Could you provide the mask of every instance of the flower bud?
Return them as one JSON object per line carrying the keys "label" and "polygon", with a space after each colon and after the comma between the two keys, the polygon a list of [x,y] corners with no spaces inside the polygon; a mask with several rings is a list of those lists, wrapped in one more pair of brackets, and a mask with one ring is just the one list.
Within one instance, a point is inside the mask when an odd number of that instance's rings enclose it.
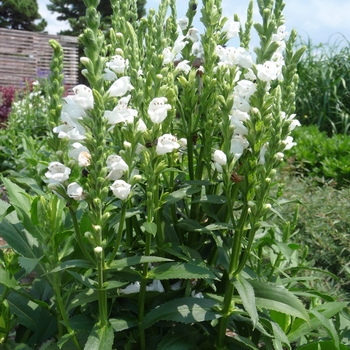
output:
{"label": "flower bud", "polygon": [[123,34],[119,32],[117,33],[116,34],[116,38],[121,39],[123,38]]}
{"label": "flower bud", "polygon": [[129,148],[132,146],[130,142],[126,141],[124,141],[123,144],[124,148],[128,149]]}
{"label": "flower bud", "polygon": [[[116,55],[124,56],[124,53],[122,49],[121,48],[117,48],[115,51]],[[120,34],[122,33],[118,33],[116,34]]]}
{"label": "flower bud", "polygon": [[94,251],[96,255],[100,255],[102,253],[103,249],[102,247],[98,246],[94,248]]}

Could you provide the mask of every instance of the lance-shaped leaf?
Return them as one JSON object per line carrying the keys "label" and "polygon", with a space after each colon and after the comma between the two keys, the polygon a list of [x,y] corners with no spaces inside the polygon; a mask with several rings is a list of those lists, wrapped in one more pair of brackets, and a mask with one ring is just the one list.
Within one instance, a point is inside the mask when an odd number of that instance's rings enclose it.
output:
{"label": "lance-shaped leaf", "polygon": [[152,279],[164,280],[169,279],[190,279],[194,278],[201,279],[215,279],[216,277],[209,269],[204,266],[200,265],[196,265],[188,263],[181,263],[174,262],[170,263],[166,263],[158,266],[150,270],[147,275],[147,278]]}
{"label": "lance-shaped leaf", "polygon": [[255,300],[257,307],[278,311],[289,315],[297,317],[309,322],[309,317],[307,312],[305,308],[299,299],[292,293],[287,290],[283,286],[271,283],[254,280],[249,280],[249,282],[252,286],[254,290],[255,294]]}
{"label": "lance-shaped leaf", "polygon": [[184,323],[186,324],[190,323],[208,321],[220,318],[221,316],[214,308],[218,304],[214,301],[203,298],[185,297],[187,298],[175,299],[163,304],[149,312],[145,317],[142,324],[142,329],[148,328],[156,322],[162,320]]}
{"label": "lance-shaped leaf", "polygon": [[112,349],[114,338],[114,334],[112,326],[109,322],[107,325],[101,327],[100,325],[96,324],[92,330],[85,345],[85,349],[104,350],[108,350]]}
{"label": "lance-shaped leaf", "polygon": [[258,321],[258,314],[255,301],[255,295],[254,290],[251,284],[241,275],[240,274],[237,278],[233,283],[239,294],[242,301],[242,304],[252,320],[254,327],[257,325]]}
{"label": "lance-shaped leaf", "polygon": [[[292,325],[289,333],[288,334],[288,338],[290,342],[293,342],[305,335],[318,328],[324,325],[324,320],[330,319],[339,312],[345,307],[347,307],[348,302],[329,302],[322,305],[316,307],[311,311],[313,311],[310,315],[310,322],[308,323],[303,320],[299,319],[295,320]],[[322,314],[322,317],[318,316]]]}
{"label": "lance-shaped leaf", "polygon": [[173,260],[165,258],[154,256],[135,256],[133,257],[129,257],[116,260],[113,261],[110,266],[106,266],[108,270],[118,270],[140,264],[148,263],[163,262],[168,262]]}

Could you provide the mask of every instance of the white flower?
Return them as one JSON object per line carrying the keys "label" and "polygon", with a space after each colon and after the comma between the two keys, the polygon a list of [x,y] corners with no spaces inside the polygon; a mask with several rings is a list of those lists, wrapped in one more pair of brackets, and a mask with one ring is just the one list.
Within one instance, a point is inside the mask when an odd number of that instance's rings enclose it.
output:
{"label": "white flower", "polygon": [[298,143],[294,142],[293,141],[293,137],[289,136],[287,136],[287,137],[283,142],[283,143],[285,146],[284,150],[288,150],[290,149]]}
{"label": "white flower", "polygon": [[199,41],[198,35],[197,35],[199,32],[200,31],[196,28],[193,27],[189,29],[187,33],[186,38],[190,39],[192,42],[196,42]]}
{"label": "white flower", "polygon": [[104,80],[109,81],[113,81],[117,79],[117,75],[111,70],[107,68],[105,68],[104,71],[106,73],[102,74]]}
{"label": "white flower", "polygon": [[234,94],[234,100],[233,109],[237,109],[243,112],[249,112],[251,108],[251,107],[248,101],[245,99],[236,94]]}
{"label": "white flower", "polygon": [[234,133],[236,134],[243,135],[247,135],[248,133],[248,129],[243,125],[242,121],[241,121],[235,117],[231,115],[230,117],[229,115],[230,121],[230,126],[234,128]]}
{"label": "white flower", "polygon": [[163,64],[165,65],[173,62],[175,57],[174,53],[172,52],[171,48],[165,48],[162,53],[163,57]]}
{"label": "white flower", "polygon": [[59,162],[51,162],[48,167],[48,172],[45,173],[45,176],[50,179],[50,183],[62,183],[68,179],[71,172],[71,169],[67,167],[63,164]]}
{"label": "white flower", "polygon": [[167,99],[166,97],[160,97],[153,99],[150,103],[148,110],[148,113],[152,122],[156,124],[158,124],[162,122],[167,116],[167,112],[170,108],[171,110],[171,105],[167,104],[166,105]]}
{"label": "white flower", "polygon": [[261,147],[259,156],[259,160],[258,164],[264,165],[265,163],[265,155],[269,144],[267,143],[266,143]]}
{"label": "white flower", "polygon": [[115,196],[119,199],[124,200],[128,197],[131,191],[131,185],[127,183],[123,180],[116,180],[110,187],[110,188]]}
{"label": "white flower", "polygon": [[230,152],[233,153],[236,160],[240,158],[242,155],[245,149],[246,149],[249,147],[249,143],[243,136],[239,135],[235,135],[231,140],[231,145]]}
{"label": "white flower", "polygon": [[248,68],[248,70],[244,75],[244,77],[245,79],[253,81],[256,80],[256,76],[251,68]]}
{"label": "white flower", "polygon": [[249,100],[250,96],[251,96],[255,93],[256,89],[257,89],[255,84],[251,81],[247,80],[240,80],[237,84],[234,89],[234,92],[239,96],[247,100]]}
{"label": "white flower", "polygon": [[124,73],[125,69],[128,65],[128,61],[123,58],[123,57],[119,55],[116,55],[111,57],[111,61],[106,63],[106,67],[112,70],[117,73]]}
{"label": "white flower", "polygon": [[92,90],[86,86],[82,84],[79,84],[73,88],[74,95],[70,96],[74,101],[74,102],[80,106],[84,109],[92,109],[93,107],[93,101],[94,103],[93,97]]}
{"label": "white flower", "polygon": [[185,36],[181,35],[180,34],[174,43],[174,46],[172,50],[173,53],[176,58],[176,55],[181,52],[183,48],[187,45],[188,41],[184,40],[187,38]]}
{"label": "white flower", "polygon": [[167,153],[171,153],[174,149],[179,149],[180,145],[177,141],[176,137],[170,134],[165,134],[158,138],[158,140],[156,148],[156,153],[159,155],[163,155]]}
{"label": "white flower", "polygon": [[130,169],[129,168],[125,161],[120,156],[113,154],[108,157],[106,161],[107,166],[107,170],[111,170],[107,177],[111,180],[117,180],[121,178],[124,174],[126,172]]}
{"label": "white flower", "polygon": [[119,97],[123,96],[129,91],[133,90],[135,88],[131,85],[130,81],[130,77],[125,76],[116,80],[111,86],[107,92],[107,95],[108,93],[110,97]]}
{"label": "white flower", "polygon": [[79,162],[79,166],[86,166],[90,165],[91,156],[89,151],[87,147],[83,146],[80,142],[76,142],[72,144],[73,149],[68,152],[68,157],[72,158],[78,161]]}
{"label": "white flower", "polygon": [[240,29],[240,23],[235,21],[231,19],[230,19],[224,24],[223,29],[223,31],[226,32],[226,39],[228,39],[228,40],[234,37],[239,33]]}
{"label": "white flower", "polygon": [[131,95],[127,95],[129,96],[123,97],[119,100],[118,105],[112,110],[114,111],[105,111],[104,116],[108,121],[108,124],[114,125],[120,123],[125,123],[132,124],[134,120],[134,117],[138,114],[137,110],[130,108],[128,108],[128,102],[130,101]]}
{"label": "white flower", "polygon": [[243,48],[241,47],[240,47],[236,50],[235,55],[235,63],[239,66],[243,68],[251,68],[253,65],[253,60],[249,52]]}
{"label": "white flower", "polygon": [[191,66],[187,64],[190,62],[188,60],[184,60],[180,62],[179,62],[176,68],[176,70],[181,71],[179,72],[183,71],[186,75],[191,71]]}
{"label": "white flower", "polygon": [[201,292],[197,293],[194,291],[192,291],[191,296],[195,298],[204,298],[203,294]]}
{"label": "white flower", "polygon": [[281,114],[281,119],[284,120],[289,121],[290,123],[289,130],[291,131],[295,129],[295,127],[300,126],[301,126],[300,122],[296,119],[294,119],[296,116],[296,114],[292,114],[289,116],[287,118],[285,112],[282,111]]}
{"label": "white flower", "polygon": [[84,200],[86,197],[83,189],[78,183],[74,182],[72,183],[70,183],[67,187],[67,195],[77,201]]}
{"label": "white flower", "polygon": [[232,116],[237,119],[243,122],[244,122],[250,119],[250,117],[248,113],[247,112],[243,112],[237,109],[233,109],[232,112]]}
{"label": "white flower", "polygon": [[286,31],[286,26],[282,25],[278,27],[277,32],[276,34],[273,34],[271,40],[274,41],[280,41],[284,40],[289,33],[287,32]]}
{"label": "white flower", "polygon": [[142,132],[143,132],[147,131],[147,127],[143,120],[141,119],[139,119],[136,126],[136,130]]}
{"label": "white flower", "polygon": [[138,281],[134,283],[131,283],[130,285],[123,289],[119,289],[119,291],[121,294],[125,294],[138,293],[140,290],[140,284]]}
{"label": "white flower", "polygon": [[161,293],[165,292],[165,290],[160,281],[161,280],[153,280],[151,284],[147,286],[146,287],[146,291],[156,291]]}
{"label": "white flower", "polygon": [[75,102],[72,96],[68,96],[63,99],[67,102],[62,106],[61,115],[61,116],[65,113],[69,115],[69,117],[73,120],[82,120],[85,115],[86,114],[83,107],[80,105],[75,103]]}
{"label": "white flower", "polygon": [[261,80],[265,82],[270,82],[271,80],[275,80],[277,77],[278,71],[276,63],[272,61],[267,61],[263,64],[260,64],[256,65],[257,71],[257,77]]}
{"label": "white flower", "polygon": [[183,31],[187,29],[189,22],[189,21],[188,17],[184,16],[185,17],[181,17],[178,21],[179,22],[177,22],[181,29]]}
{"label": "white flower", "polygon": [[226,165],[227,161],[227,158],[224,152],[220,150],[216,150],[213,155],[213,160],[221,166]]}

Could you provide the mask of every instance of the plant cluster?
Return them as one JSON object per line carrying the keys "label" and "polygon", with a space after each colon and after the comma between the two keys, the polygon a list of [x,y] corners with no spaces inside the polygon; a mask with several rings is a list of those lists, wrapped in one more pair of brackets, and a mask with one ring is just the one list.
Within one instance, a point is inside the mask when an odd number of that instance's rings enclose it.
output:
{"label": "plant cluster", "polygon": [[350,139],[349,135],[343,135],[337,134],[332,137],[327,137],[326,132],[320,132],[317,126],[303,126],[293,131],[293,135],[298,144],[288,152],[286,156],[289,162],[296,174],[310,177],[320,184],[327,182],[338,188],[345,186],[349,186],[350,176],[350,151],[349,147]]}
{"label": "plant cluster", "polygon": [[[320,44],[316,46],[309,40],[307,44],[305,53],[298,64],[298,73],[300,80],[296,95],[296,110],[303,125],[317,125],[320,130],[326,132],[328,136],[335,134],[348,134],[350,125],[349,114],[350,116],[350,96],[349,92],[350,82],[349,70],[350,70],[349,56],[350,50],[349,43],[342,39],[334,42],[334,44]],[[301,46],[307,43],[301,42]]]}
{"label": "plant cluster", "polygon": [[[47,115],[50,129],[46,142],[50,150],[45,161],[36,161],[47,168],[23,185],[24,180],[14,175],[3,179],[10,203],[0,202],[0,231],[12,250],[1,252],[0,287],[1,296],[0,339],[6,345],[21,348],[24,342],[28,349],[38,348],[45,342],[45,349],[167,349],[171,348],[234,349],[311,348],[344,349],[349,320],[346,302],[314,290],[309,277],[303,278],[302,271],[310,269],[303,248],[289,240],[298,221],[273,221],[275,214],[279,218],[280,195],[270,196],[276,170],[288,149],[295,145],[290,133],[299,124],[294,115],[294,101],[297,82],[296,66],[303,52],[302,48],[294,52],[295,30],[288,35],[284,23],[282,0],[257,0],[262,21],[253,25],[261,40],[254,61],[249,51],[250,35],[253,24],[253,0],[249,4],[246,23],[223,17],[220,0],[205,0],[201,11],[204,33],[200,35],[192,25],[197,7],[196,1],[190,0],[186,17],[177,20],[175,0],[161,0],[158,12],[152,9],[147,17],[137,21],[137,1],[110,1],[113,11],[111,28],[107,37],[101,27],[97,0],[86,0],[86,28],[80,38],[85,54],[81,59],[88,84],[74,87],[73,94],[63,98],[63,50],[55,40],[50,42],[54,50],[48,93],[50,97]],[[33,271],[37,274],[28,287],[21,281]],[[240,47],[230,47],[227,41],[239,35]],[[202,52],[201,65],[194,68],[195,52]]]}
{"label": "plant cluster", "polygon": [[46,139],[51,132],[51,126],[49,122],[48,112],[48,108],[50,101],[50,97],[47,90],[46,81],[42,78],[40,81],[26,82],[26,88],[17,90],[12,87],[7,88],[9,105],[7,112],[9,113],[6,122],[0,130],[0,169],[3,174],[10,172],[15,172],[22,177],[26,177],[39,180],[45,166],[40,171],[40,159],[46,159],[50,151]]}

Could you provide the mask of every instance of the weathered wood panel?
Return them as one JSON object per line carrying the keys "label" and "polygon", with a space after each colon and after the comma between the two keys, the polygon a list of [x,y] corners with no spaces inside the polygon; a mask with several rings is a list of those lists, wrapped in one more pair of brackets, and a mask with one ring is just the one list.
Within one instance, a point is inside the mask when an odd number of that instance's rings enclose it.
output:
{"label": "weathered wood panel", "polygon": [[78,40],[76,37],[53,35],[25,31],[0,28],[0,86],[7,86],[12,85],[18,87],[23,86],[25,79],[35,80],[39,77],[48,77],[50,70],[50,65],[53,51],[49,44],[49,39],[56,39],[61,45],[64,52],[64,71],[65,83],[70,86],[78,85],[78,66],[79,62],[78,51]]}

